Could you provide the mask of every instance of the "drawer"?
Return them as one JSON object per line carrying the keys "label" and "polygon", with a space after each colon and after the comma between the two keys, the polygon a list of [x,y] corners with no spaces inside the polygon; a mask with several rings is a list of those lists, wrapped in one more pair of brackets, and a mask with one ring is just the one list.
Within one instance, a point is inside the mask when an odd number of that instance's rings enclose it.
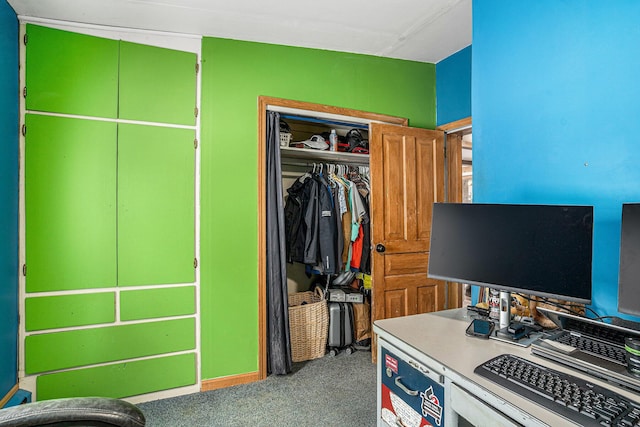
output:
{"label": "drawer", "polygon": [[436,426],[445,426],[445,398],[444,377],[412,359],[405,356],[401,356],[381,346],[380,359],[380,403],[379,420],[390,426],[400,425],[409,427]]}
{"label": "drawer", "polygon": [[[450,399],[452,411],[456,413],[459,418],[461,418],[470,424],[477,427],[521,427],[523,426],[499,411],[476,398],[455,384],[451,384],[450,389],[451,396]],[[464,421],[460,421],[459,424],[464,425]]]}

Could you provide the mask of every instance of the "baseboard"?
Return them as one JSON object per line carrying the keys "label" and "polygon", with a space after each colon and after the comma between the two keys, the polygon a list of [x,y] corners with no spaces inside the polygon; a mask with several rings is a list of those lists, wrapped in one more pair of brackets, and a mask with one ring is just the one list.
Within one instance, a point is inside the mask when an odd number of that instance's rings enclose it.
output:
{"label": "baseboard", "polygon": [[3,408],[18,390],[19,388],[18,384],[15,384],[9,391],[1,400],[0,398],[0,408]]}
{"label": "baseboard", "polygon": [[207,391],[219,389],[237,385],[259,381],[260,377],[258,372],[253,372],[249,373],[229,376],[208,380],[203,380],[201,384],[201,391]]}

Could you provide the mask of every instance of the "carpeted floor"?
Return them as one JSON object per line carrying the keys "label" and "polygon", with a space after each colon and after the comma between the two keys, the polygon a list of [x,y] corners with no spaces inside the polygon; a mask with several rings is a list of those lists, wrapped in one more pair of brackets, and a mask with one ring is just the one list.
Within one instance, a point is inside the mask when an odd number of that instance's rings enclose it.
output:
{"label": "carpeted floor", "polygon": [[350,355],[340,354],[334,357],[326,356],[320,359],[294,364],[294,372],[286,376],[269,376],[266,380],[212,391],[143,403],[138,405],[145,415],[148,427],[219,426],[254,426],[284,427],[329,426],[370,427],[376,425],[376,367],[371,362],[371,353],[367,351],[357,351]]}

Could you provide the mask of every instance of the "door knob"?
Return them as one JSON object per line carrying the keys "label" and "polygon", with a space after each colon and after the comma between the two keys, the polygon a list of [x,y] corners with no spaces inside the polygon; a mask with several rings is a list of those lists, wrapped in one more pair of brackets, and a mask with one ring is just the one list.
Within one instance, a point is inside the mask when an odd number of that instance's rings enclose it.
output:
{"label": "door knob", "polygon": [[376,251],[380,253],[384,253],[386,249],[386,248],[382,243],[381,245],[380,243],[376,245]]}

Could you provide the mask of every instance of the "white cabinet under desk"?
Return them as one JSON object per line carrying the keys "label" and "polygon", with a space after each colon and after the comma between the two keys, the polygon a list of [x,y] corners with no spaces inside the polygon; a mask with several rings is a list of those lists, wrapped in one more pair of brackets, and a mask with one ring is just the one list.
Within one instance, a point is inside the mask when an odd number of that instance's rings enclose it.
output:
{"label": "white cabinet under desk", "polygon": [[[530,349],[500,341],[465,336],[465,331],[471,320],[463,308],[438,312],[381,320],[374,322],[374,331],[378,336],[377,426],[469,426],[552,426],[575,425],[571,421],[524,397],[474,373],[476,367],[500,354],[512,354],[558,371],[567,373],[613,391],[635,402],[640,401],[639,395],[545,359],[532,355]],[[389,409],[389,404],[395,404],[399,408],[398,412]],[[420,373],[424,375],[425,380],[412,378]],[[437,406],[442,407],[439,424]],[[438,388],[442,387],[442,396],[437,395]],[[399,412],[403,412],[402,419],[396,419]]]}

